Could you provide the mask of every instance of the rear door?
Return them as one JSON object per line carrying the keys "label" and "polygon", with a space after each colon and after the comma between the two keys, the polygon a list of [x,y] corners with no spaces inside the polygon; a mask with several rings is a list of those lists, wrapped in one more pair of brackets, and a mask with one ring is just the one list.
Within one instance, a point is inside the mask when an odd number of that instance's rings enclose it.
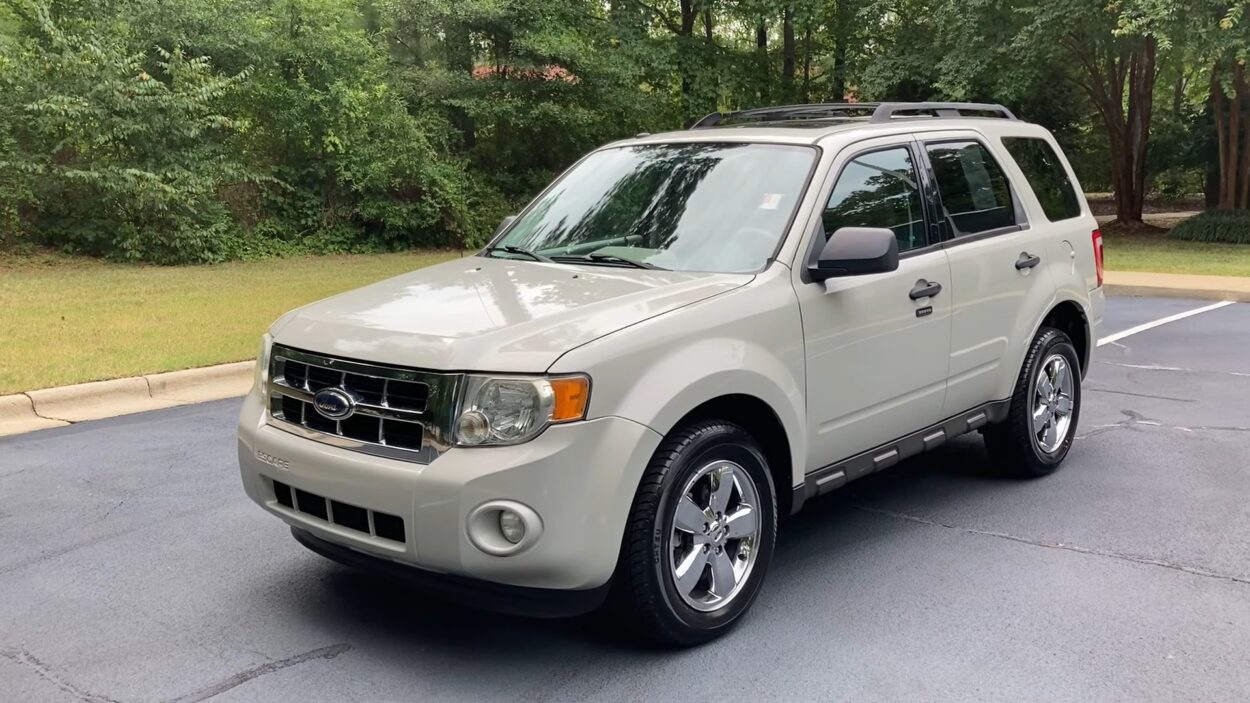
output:
{"label": "rear door", "polygon": [[[951,297],[945,292],[951,276],[944,251],[931,238],[916,144],[909,135],[865,141],[846,147],[835,164],[832,181],[823,185],[823,208],[807,243],[805,264],[810,263],[833,233],[842,226],[889,227],[895,234],[900,250],[900,268],[890,273],[841,277],[818,283],[796,273],[796,290],[802,317],[807,365],[809,472],[928,426],[941,418],[949,352]],[[943,287],[936,295],[915,297],[913,293],[931,283]]]}
{"label": "rear door", "polygon": [[1032,227],[1020,198],[1018,188],[1005,171],[1001,144],[978,133],[962,130],[919,134],[919,142],[936,195],[935,205],[937,224],[950,264],[952,313],[949,376],[942,415],[953,416],[991,401],[1009,398],[1015,382],[1017,350],[1027,343],[1035,323],[1053,296],[1054,286],[1044,260],[1053,255],[1045,227]]}

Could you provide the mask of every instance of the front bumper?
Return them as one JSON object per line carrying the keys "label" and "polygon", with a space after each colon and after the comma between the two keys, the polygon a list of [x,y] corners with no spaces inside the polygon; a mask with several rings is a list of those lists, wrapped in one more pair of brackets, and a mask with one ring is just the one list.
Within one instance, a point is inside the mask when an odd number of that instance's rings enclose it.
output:
{"label": "front bumper", "polygon": [[292,526],[291,531],[295,539],[309,549],[327,558],[354,568],[370,572],[414,586],[424,592],[446,600],[500,613],[530,617],[567,617],[588,613],[598,608],[606,599],[611,582],[592,589],[556,590],[507,585],[460,576],[435,573],[366,554],[351,548],[320,538],[305,529]]}
{"label": "front bumper", "polygon": [[[451,449],[427,465],[367,455],[306,439],[265,424],[261,397],[254,391],[245,400],[239,423],[239,464],[247,496],[290,525],[322,541],[374,557],[424,570],[524,588],[571,590],[595,589],[607,583],[615,568],[625,524],[639,480],[661,437],[645,426],[623,418],[609,417],[552,427],[531,442],[509,447]],[[534,510],[542,521],[542,535],[531,547],[510,556],[489,555],[470,542],[467,532],[470,513],[483,503],[503,499],[518,502]],[[274,481],[335,501],[404,519],[404,539],[401,543],[342,526],[280,504],[274,492]]]}

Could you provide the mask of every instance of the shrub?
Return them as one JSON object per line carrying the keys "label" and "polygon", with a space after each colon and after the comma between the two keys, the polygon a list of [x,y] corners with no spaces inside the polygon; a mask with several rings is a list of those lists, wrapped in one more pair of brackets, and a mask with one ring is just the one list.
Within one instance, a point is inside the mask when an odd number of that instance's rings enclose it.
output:
{"label": "shrub", "polygon": [[1175,239],[1199,242],[1215,242],[1241,244],[1250,244],[1250,210],[1211,210],[1199,214],[1180,223],[1170,231],[1168,236]]}
{"label": "shrub", "polygon": [[448,153],[449,122],[434,109],[405,103],[388,78],[385,48],[359,27],[356,3],[339,0],[293,0],[277,4],[263,0],[8,0],[15,22],[0,14],[0,247],[30,241],[81,254],[167,264],[212,262],[304,253],[338,253],[454,246],[481,240],[496,224],[483,222],[482,204],[493,218],[499,191],[471,181],[465,161]]}

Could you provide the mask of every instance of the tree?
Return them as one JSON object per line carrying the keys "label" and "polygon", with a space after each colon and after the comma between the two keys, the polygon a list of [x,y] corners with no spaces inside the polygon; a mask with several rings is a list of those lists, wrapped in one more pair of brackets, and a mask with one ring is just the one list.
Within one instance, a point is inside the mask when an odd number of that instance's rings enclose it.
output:
{"label": "tree", "polygon": [[1218,156],[1218,194],[1215,200],[1219,208],[1250,209],[1250,78],[1247,67],[1250,42],[1245,30],[1247,2],[1215,3],[1196,13],[1200,26],[1195,35],[1204,39],[1202,46],[1210,66],[1210,101],[1215,124]]}

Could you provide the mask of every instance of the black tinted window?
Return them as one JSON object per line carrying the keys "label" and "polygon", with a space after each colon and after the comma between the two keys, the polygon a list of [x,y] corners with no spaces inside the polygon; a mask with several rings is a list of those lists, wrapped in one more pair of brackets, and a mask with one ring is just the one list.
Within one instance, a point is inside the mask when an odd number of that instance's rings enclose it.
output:
{"label": "black tinted window", "polygon": [[891,229],[897,238],[900,252],[922,246],[926,243],[922,200],[918,188],[917,175],[909,150],[900,147],[858,155],[846,164],[839,176],[823,215],[826,238],[841,227],[877,227]]}
{"label": "black tinted window", "polygon": [[946,142],[926,145],[932,163],[945,213],[955,230],[954,235],[967,235],[1016,224],[1012,201],[1006,176],[985,147],[976,142]]}
{"label": "black tinted window", "polygon": [[1003,138],[1003,143],[1022,171],[1038,199],[1047,218],[1053,222],[1080,216],[1080,206],[1075,190],[1059,157],[1049,143],[1041,138]]}

